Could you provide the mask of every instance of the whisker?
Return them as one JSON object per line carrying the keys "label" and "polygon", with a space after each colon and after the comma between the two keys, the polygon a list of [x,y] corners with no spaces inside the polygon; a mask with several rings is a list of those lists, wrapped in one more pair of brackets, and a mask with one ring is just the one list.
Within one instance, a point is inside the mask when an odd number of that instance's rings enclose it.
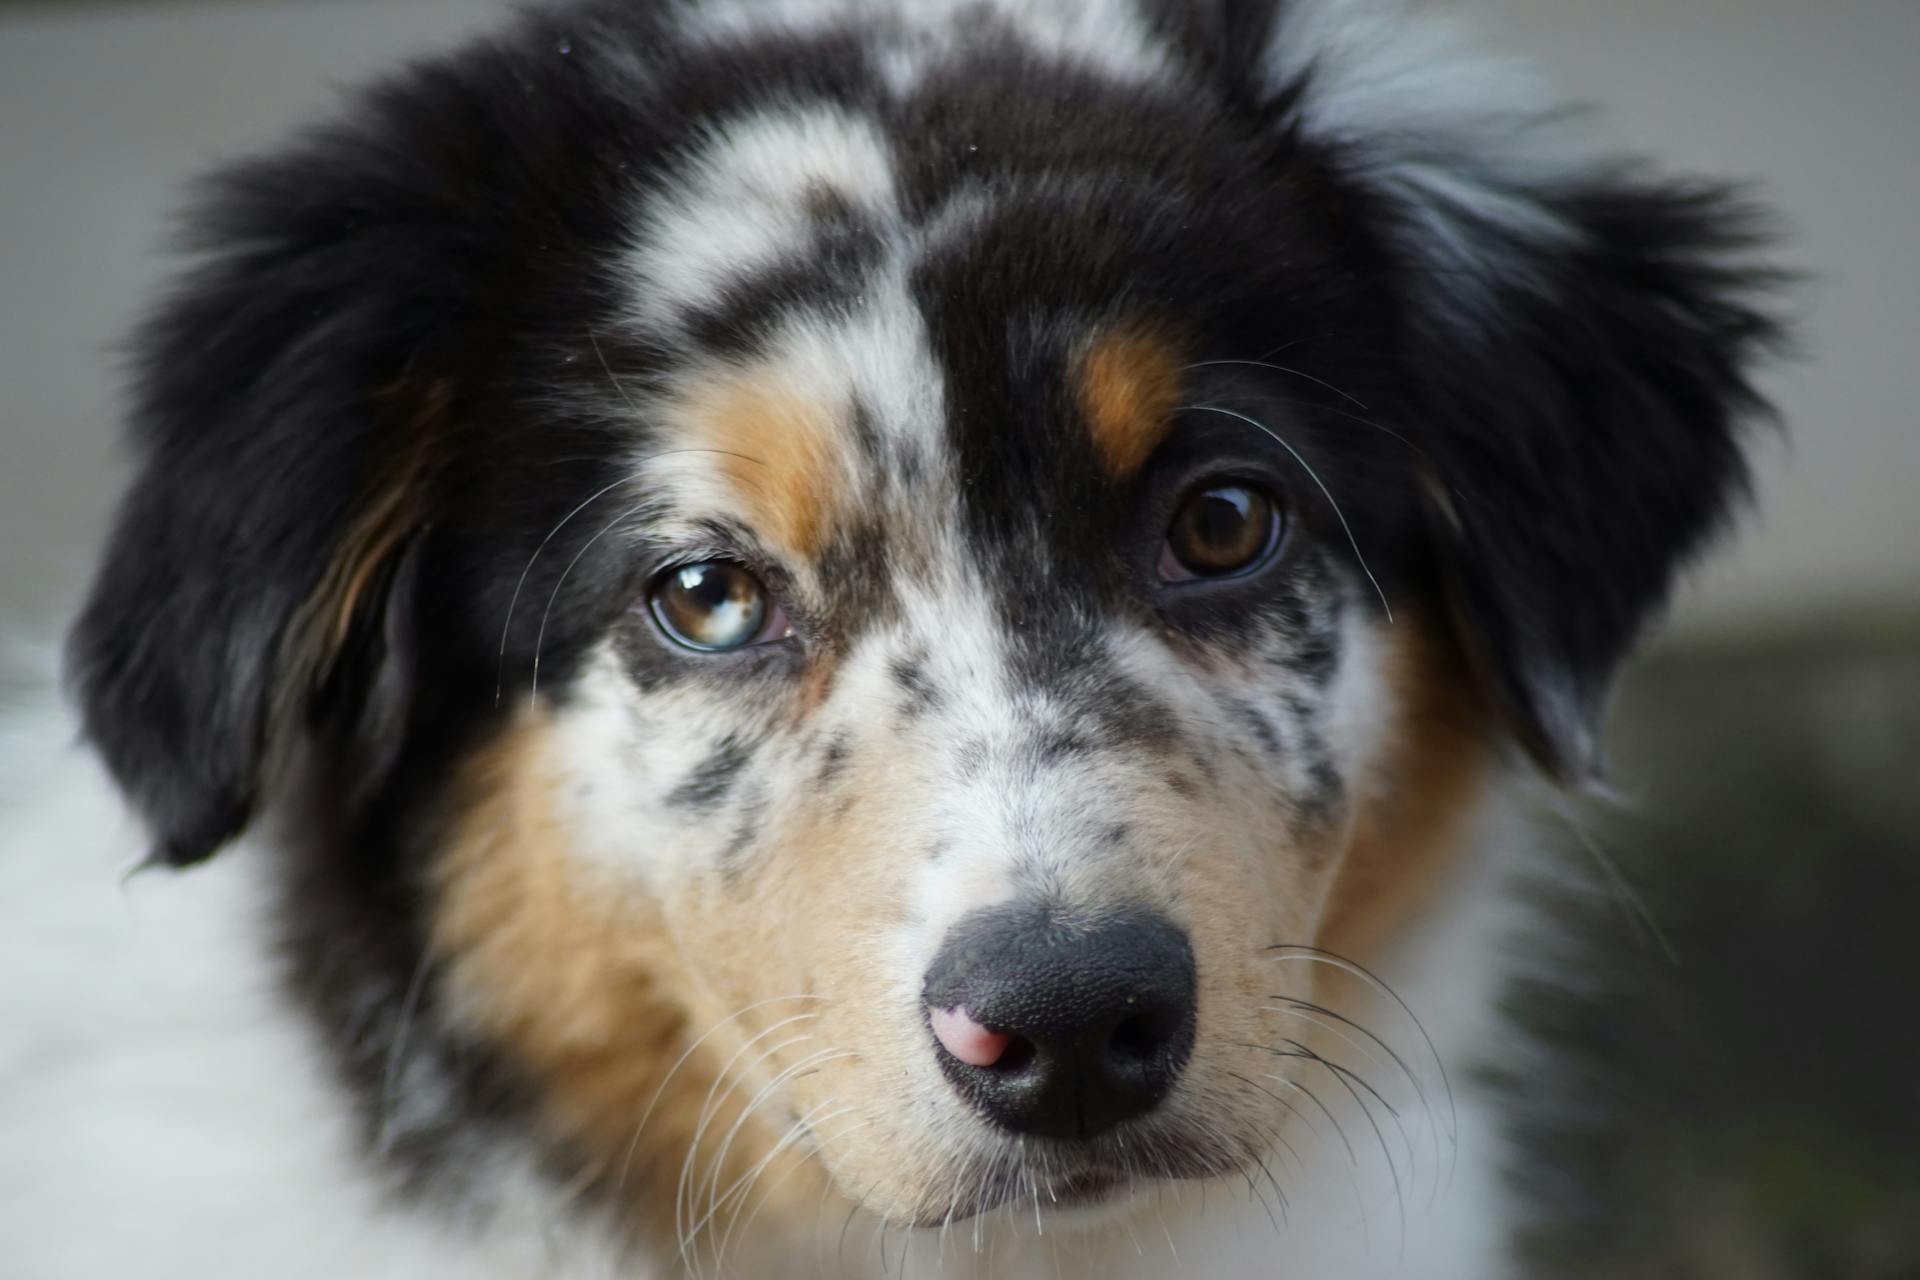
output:
{"label": "whisker", "polygon": [[[1371,1216],[1368,1204],[1358,1179],[1359,1164],[1357,1154],[1334,1113],[1312,1090],[1303,1084],[1276,1074],[1263,1074],[1265,1078],[1304,1094],[1327,1118],[1332,1125],[1348,1156],[1348,1181],[1361,1216],[1363,1239],[1371,1239]],[[1278,1056],[1299,1056],[1272,1049],[1266,1050]]]}
{"label": "whisker", "polygon": [[[1268,1217],[1276,1236],[1284,1236],[1278,1219],[1263,1193],[1259,1192],[1251,1171],[1247,1171],[1242,1174],[1247,1186],[1250,1202],[1258,1202]],[[1202,1216],[1204,1216],[1204,1197],[1203,1199]]]}
{"label": "whisker", "polygon": [[[1286,1100],[1247,1077],[1235,1071],[1228,1070],[1223,1073],[1238,1080],[1261,1092],[1286,1109],[1289,1114],[1298,1118],[1319,1138],[1318,1132],[1299,1109]],[[1305,1172],[1306,1166],[1296,1149],[1291,1145],[1283,1135],[1275,1134],[1276,1141],[1294,1157],[1296,1163]],[[1248,1047],[1266,1051],[1266,1047],[1257,1045],[1243,1045]]]}
{"label": "whisker", "polygon": [[1457,1149],[1458,1135],[1457,1104],[1445,1063],[1432,1038],[1417,1015],[1392,987],[1367,968],[1348,958],[1324,949],[1304,944],[1280,944],[1266,949],[1269,958],[1276,961],[1301,960],[1323,964],[1361,979],[1392,1001],[1412,1024],[1420,1036],[1440,1076],[1448,1103],[1448,1139]]}
{"label": "whisker", "polygon": [[578,549],[561,574],[542,613],[533,654],[529,707],[536,707],[540,661],[544,642],[544,634],[550,619],[552,608],[571,571],[594,545],[621,523],[637,513],[646,505],[644,501],[628,508],[616,517]]}
{"label": "whisker", "polygon": [[[1427,1119],[1435,1145],[1434,1157],[1436,1178],[1430,1198],[1430,1206],[1438,1194],[1443,1174],[1439,1167],[1442,1147],[1448,1145],[1449,1139],[1441,1134],[1438,1120],[1420,1078],[1389,1043],[1364,1025],[1329,1008],[1294,997],[1275,994],[1270,997],[1333,1020],[1356,1031],[1382,1049],[1409,1082]],[[1352,1045],[1376,1067],[1383,1066],[1365,1047],[1333,1027],[1310,1018],[1305,1018]]]}
{"label": "whisker", "polygon": [[767,998],[747,1005],[715,1023],[687,1046],[660,1081],[643,1112],[624,1156],[616,1186],[624,1187],[633,1154],[644,1129],[668,1084],[700,1046],[723,1028],[747,1014],[771,1004],[797,1000],[825,1001],[826,997],[805,993],[798,993]]}
{"label": "whisker", "polygon": [[1565,798],[1555,793],[1552,798],[1552,806],[1567,828],[1603,872],[1630,921],[1638,925],[1659,947],[1672,967],[1681,968],[1678,953],[1641,895],[1626,877],[1617,863],[1598,841]]}
{"label": "whisker", "polygon": [[758,1092],[736,1119],[711,1160],[712,1172],[708,1187],[709,1219],[733,1190],[722,1196],[718,1192],[719,1179],[723,1176],[725,1160],[746,1122],[776,1089],[808,1068],[815,1068],[826,1062],[856,1056],[850,1051],[827,1048],[806,1056],[774,1077]]}
{"label": "whisker", "polygon": [[[757,1043],[782,1026],[804,1019],[819,1016],[815,1014],[798,1014],[777,1022],[749,1039],[737,1049],[714,1079],[702,1104],[676,1186],[675,1213],[677,1223],[693,1217],[693,1186],[703,1141],[720,1106],[733,1095],[744,1077],[745,1071],[735,1074],[735,1065]],[[780,1049],[812,1039],[811,1034],[791,1038],[760,1053],[746,1070],[751,1070]],[[719,1089],[723,1082],[728,1083],[724,1092]]]}
{"label": "whisker", "polygon": [[860,1199],[851,1205],[839,1233],[837,1255],[838,1265],[841,1272],[846,1274],[845,1253],[845,1246],[847,1233],[860,1209],[864,1205],[866,1197],[863,1193]]}
{"label": "whisker", "polygon": [[1318,385],[1352,403],[1364,411],[1369,407],[1357,397],[1326,380],[1301,370],[1263,360],[1235,359],[1212,359],[1183,366],[1183,370],[1217,366],[1250,366],[1264,368],[1298,377]]}
{"label": "whisker", "polygon": [[[721,1211],[728,1202],[738,1196],[743,1210],[757,1183],[771,1163],[817,1126],[854,1112],[857,1108],[850,1105],[817,1117],[815,1113],[838,1102],[837,1096],[823,1101],[795,1120],[768,1151],[711,1204],[707,1213],[689,1229],[689,1237],[696,1237]],[[737,1229],[745,1230],[741,1217],[737,1212],[718,1243],[714,1259],[716,1274],[723,1274],[723,1261],[728,1244]],[[804,1165],[797,1163],[766,1188],[758,1206],[763,1207],[774,1188]],[[866,1121],[843,1132],[840,1136],[874,1122]]]}
{"label": "whisker", "polygon": [[[1418,1164],[1417,1149],[1401,1120],[1400,1111],[1388,1099],[1356,1072],[1351,1073],[1387,1111],[1401,1137],[1409,1155],[1409,1177],[1413,1176]],[[1332,1026],[1308,1015],[1291,1010],[1270,1007],[1264,1007],[1263,1011],[1280,1013],[1297,1018],[1334,1036],[1355,1049],[1374,1067],[1379,1068],[1384,1065],[1358,1042]],[[1324,1059],[1330,1069],[1346,1072],[1351,1069],[1330,1059]],[[1436,1150],[1436,1175],[1438,1155]]]}
{"label": "whisker", "polygon": [[[1315,1104],[1332,1124],[1348,1156],[1350,1166],[1358,1167],[1357,1154],[1332,1111],[1307,1086],[1283,1076],[1263,1072],[1263,1077],[1299,1091]],[[1269,1053],[1283,1057],[1296,1057],[1301,1055],[1285,1053],[1275,1049],[1266,1049]]]}
{"label": "whisker", "polygon": [[1353,1083],[1358,1081],[1393,1114],[1393,1109],[1378,1094],[1352,1073],[1329,1061],[1301,1042],[1284,1040],[1308,1059],[1324,1067],[1348,1092],[1362,1112],[1374,1134],[1388,1167],[1395,1191],[1398,1216],[1400,1248],[1404,1250],[1406,1239],[1406,1209],[1405,1194],[1399,1169],[1382,1131],[1370,1108]]}
{"label": "whisker", "polygon": [[579,514],[608,493],[633,479],[632,475],[623,475],[600,489],[569,511],[549,531],[537,546],[520,574],[510,599],[502,629],[497,662],[495,707],[501,703],[504,686],[504,666],[512,619],[518,601],[532,568],[549,543]]}
{"label": "whisker", "polygon": [[597,333],[589,328],[588,333],[590,344],[603,371],[622,400],[636,416],[640,416],[640,410],[618,379],[606,358],[598,340]]}
{"label": "whisker", "polygon": [[1384,591],[1368,564],[1358,545],[1357,539],[1343,511],[1327,487],[1304,457],[1271,428],[1251,417],[1231,410],[1209,405],[1186,405],[1181,409],[1214,412],[1240,420],[1263,432],[1288,452],[1306,471],[1328,501],[1348,538],[1360,567],[1379,597],[1389,624],[1394,622],[1392,611]]}
{"label": "whisker", "polygon": [[434,957],[429,953],[423,955],[416,965],[403,998],[396,1022],[396,1027],[386,1055],[380,1095],[380,1130],[378,1143],[382,1152],[390,1149],[397,1136],[392,1130],[392,1115],[395,1092],[405,1054],[405,1047],[410,1035],[427,974]]}
{"label": "whisker", "polygon": [[[724,1277],[724,1257],[730,1240],[737,1229],[743,1240],[749,1238],[748,1231],[758,1214],[771,1199],[774,1192],[788,1179],[805,1167],[805,1163],[797,1162],[761,1189],[760,1198],[749,1207],[743,1202],[744,1218],[737,1214],[730,1222],[720,1242],[715,1261],[716,1274]],[[837,1140],[877,1122],[872,1118],[836,1132],[831,1136]],[[809,1131],[824,1123],[857,1110],[851,1105],[809,1124]],[[826,1182],[822,1197],[831,1190],[831,1182]]]}

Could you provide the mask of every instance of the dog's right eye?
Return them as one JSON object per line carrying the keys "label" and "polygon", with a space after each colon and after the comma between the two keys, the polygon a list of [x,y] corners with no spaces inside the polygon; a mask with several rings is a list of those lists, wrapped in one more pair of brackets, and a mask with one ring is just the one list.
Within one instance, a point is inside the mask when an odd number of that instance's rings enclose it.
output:
{"label": "dog's right eye", "polygon": [[727,561],[706,561],[673,568],[656,580],[649,594],[649,607],[658,626],[673,643],[700,652],[725,652],[785,637],[792,632],[782,611],[761,581],[743,565]]}

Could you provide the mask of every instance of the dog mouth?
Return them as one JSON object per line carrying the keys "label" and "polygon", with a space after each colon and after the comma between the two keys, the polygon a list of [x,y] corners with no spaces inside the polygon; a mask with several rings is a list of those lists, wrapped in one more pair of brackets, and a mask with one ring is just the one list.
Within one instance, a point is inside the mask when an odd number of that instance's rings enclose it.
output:
{"label": "dog mouth", "polygon": [[1063,1213],[1115,1204],[1165,1183],[1211,1179],[1238,1171],[1240,1164],[1229,1151],[1211,1147],[1202,1140],[1183,1141],[1172,1136],[1146,1142],[1136,1133],[1123,1150],[1112,1143],[1028,1143],[1002,1152],[983,1171],[955,1179],[963,1189],[949,1200],[924,1203],[912,1220],[913,1226],[943,1228],[984,1214],[1003,1213],[1010,1219],[1050,1220]]}
{"label": "dog mouth", "polygon": [[985,1181],[970,1195],[937,1212],[921,1214],[914,1226],[939,1228],[1015,1206],[1029,1205],[1035,1217],[1051,1217],[1062,1211],[1091,1208],[1123,1198],[1146,1182],[1115,1169],[1094,1167],[1046,1176],[1034,1171],[1007,1170]]}

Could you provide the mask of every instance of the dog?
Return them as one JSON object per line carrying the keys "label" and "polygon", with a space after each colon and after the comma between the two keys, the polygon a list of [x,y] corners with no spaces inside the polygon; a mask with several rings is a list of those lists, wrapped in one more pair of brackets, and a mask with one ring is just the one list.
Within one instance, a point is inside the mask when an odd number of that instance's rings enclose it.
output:
{"label": "dog", "polygon": [[113,849],[102,780],[60,760],[23,763],[21,904],[85,877],[92,924],[44,908],[14,935],[53,979],[21,1017],[50,1031],[13,1109],[37,1172],[11,1197],[32,1274],[1314,1276],[1499,1274],[1492,1120],[1470,1118],[1460,1071],[1490,1032],[1425,1027],[1438,1005],[1485,993],[1486,920],[1454,881],[1494,783],[1528,769],[1563,787],[1595,780],[1608,682],[1742,489],[1742,423],[1764,409],[1749,372],[1775,341],[1763,222],[1736,192],[1608,158],[1521,71],[1471,53],[1437,20],[1355,0],[628,0],[544,9],[362,89],[336,118],[208,180],[185,220],[193,260],[132,338],[132,481],[66,655],[85,740],[149,837],[147,866],[206,869],[118,889],[71,845]]}

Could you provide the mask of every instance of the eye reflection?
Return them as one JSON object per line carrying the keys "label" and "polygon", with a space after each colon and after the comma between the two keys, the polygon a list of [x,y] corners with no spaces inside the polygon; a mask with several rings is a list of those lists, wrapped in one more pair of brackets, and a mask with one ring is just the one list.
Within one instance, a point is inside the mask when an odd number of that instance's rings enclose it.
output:
{"label": "eye reflection", "polygon": [[1265,490],[1242,483],[1212,483],[1191,493],[1176,511],[1166,537],[1160,562],[1160,577],[1164,581],[1233,576],[1246,573],[1269,560],[1278,546],[1281,523],[1278,504]]}
{"label": "eye reflection", "polygon": [[653,587],[649,603],[655,620],[669,638],[684,647],[703,652],[720,652],[741,648],[767,637],[771,607],[765,586],[745,567],[729,561],[708,561],[681,566],[664,574]]}

